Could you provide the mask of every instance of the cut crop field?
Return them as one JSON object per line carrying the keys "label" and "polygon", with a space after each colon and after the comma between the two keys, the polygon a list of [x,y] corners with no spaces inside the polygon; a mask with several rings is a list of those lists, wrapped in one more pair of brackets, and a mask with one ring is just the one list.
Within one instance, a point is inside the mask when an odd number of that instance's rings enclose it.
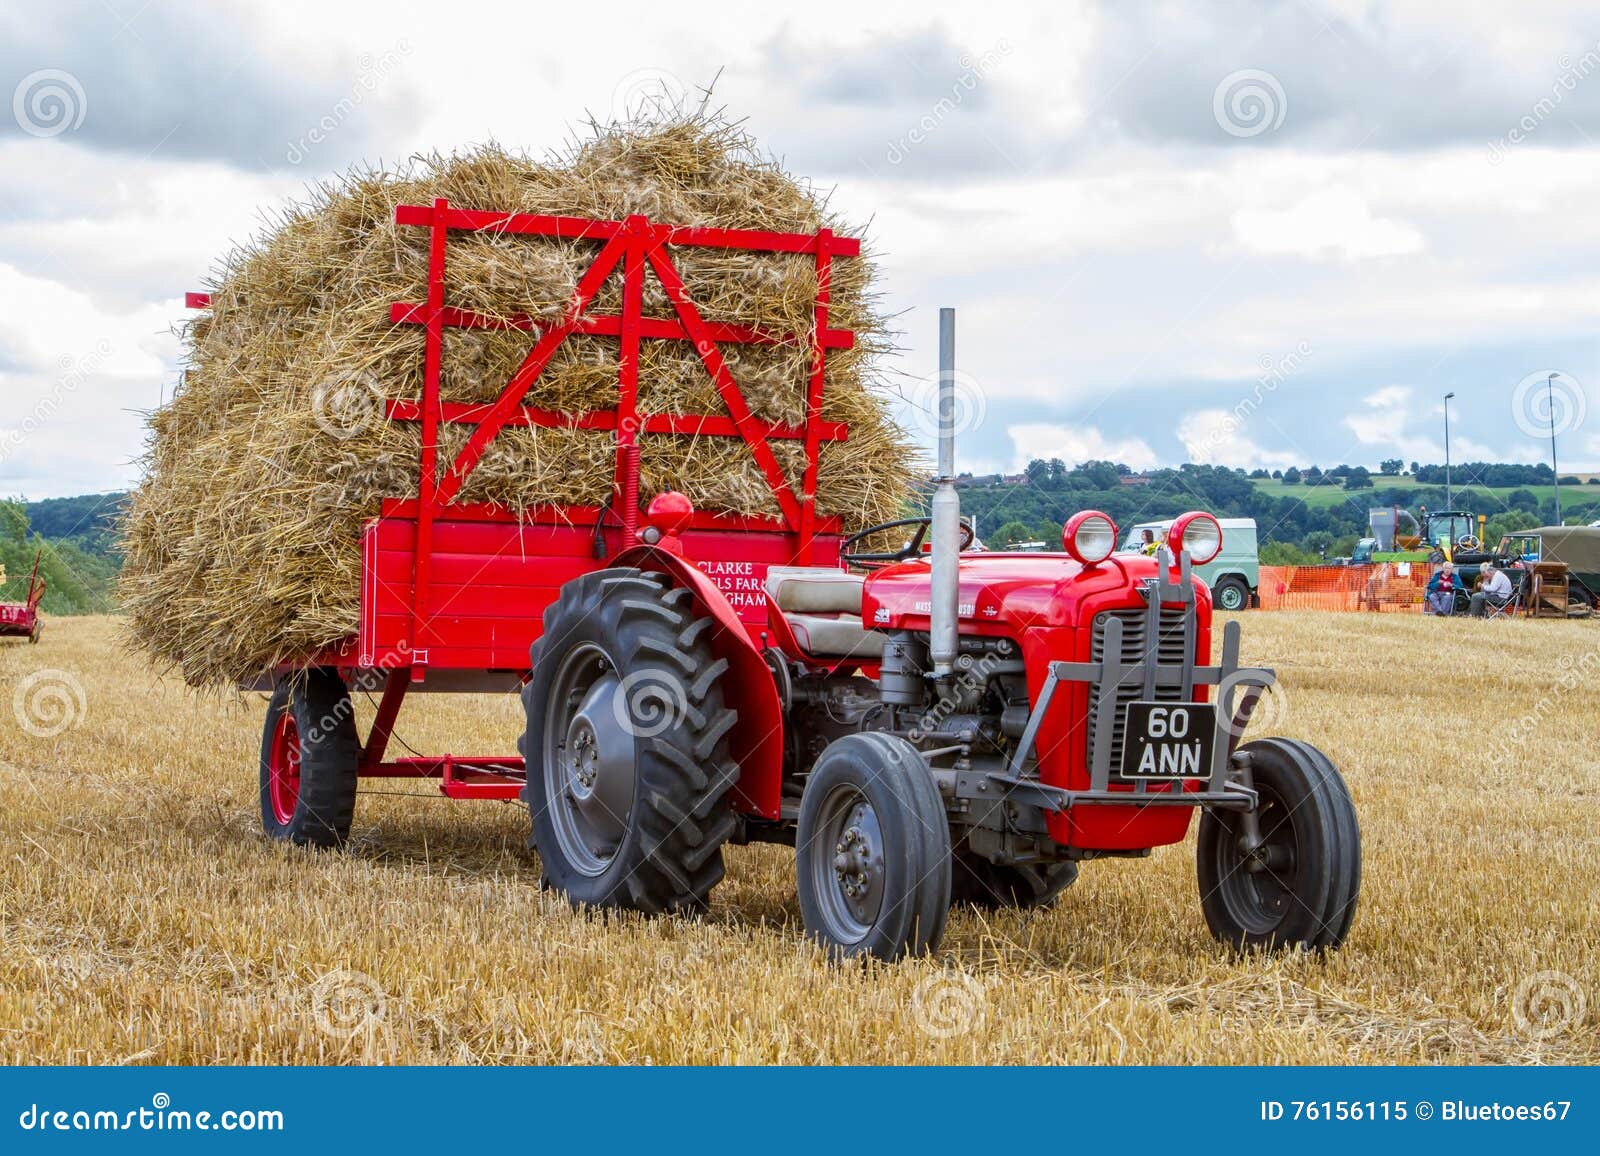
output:
{"label": "cut crop field", "polygon": [[[701,920],[576,913],[545,891],[520,805],[444,802],[427,785],[381,780],[360,799],[350,848],[312,853],[268,842],[258,831],[256,766],[263,696],[197,697],[119,649],[116,618],[51,619],[40,646],[0,644],[0,1057],[7,1063],[1139,1063],[1600,1062],[1600,710],[1600,623],[1495,622],[1287,612],[1244,614],[1246,660],[1279,668],[1284,690],[1261,733],[1288,733],[1324,746],[1348,776],[1363,826],[1366,874],[1354,930],[1344,950],[1326,957],[1233,957],[1207,935],[1196,892],[1192,839],[1144,860],[1092,862],[1052,911],[954,915],[938,956],[899,965],[830,966],[802,940],[788,849],[730,848],[728,876]],[[416,697],[401,716],[399,735],[418,750],[509,753],[521,723],[515,698]]]}

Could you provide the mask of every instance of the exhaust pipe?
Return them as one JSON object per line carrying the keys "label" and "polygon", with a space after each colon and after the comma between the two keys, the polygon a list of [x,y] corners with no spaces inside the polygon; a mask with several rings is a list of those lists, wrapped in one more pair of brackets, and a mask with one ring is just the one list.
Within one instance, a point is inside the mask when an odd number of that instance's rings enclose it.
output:
{"label": "exhaust pipe", "polygon": [[954,441],[955,407],[955,309],[940,308],[937,475],[931,503],[931,569],[930,656],[935,678],[950,677],[959,652],[959,600],[960,500],[955,485]]}

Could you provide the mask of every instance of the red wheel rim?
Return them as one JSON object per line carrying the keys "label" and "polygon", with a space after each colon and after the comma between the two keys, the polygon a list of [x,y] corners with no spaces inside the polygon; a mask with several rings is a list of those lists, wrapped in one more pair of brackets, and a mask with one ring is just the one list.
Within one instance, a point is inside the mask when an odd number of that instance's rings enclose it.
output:
{"label": "red wheel rim", "polygon": [[301,773],[301,756],[298,732],[293,716],[286,712],[281,715],[273,737],[269,767],[268,795],[274,816],[279,825],[287,825],[294,815],[300,791]]}

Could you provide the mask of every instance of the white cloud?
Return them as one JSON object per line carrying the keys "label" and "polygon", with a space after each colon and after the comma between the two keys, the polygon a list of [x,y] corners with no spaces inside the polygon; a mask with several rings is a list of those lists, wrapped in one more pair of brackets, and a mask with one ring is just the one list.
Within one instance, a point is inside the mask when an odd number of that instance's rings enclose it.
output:
{"label": "white cloud", "polygon": [[1350,261],[1418,253],[1425,247],[1421,232],[1408,224],[1374,216],[1367,200],[1353,189],[1341,187],[1315,192],[1286,209],[1256,208],[1239,210],[1231,217],[1235,238],[1249,251],[1269,255],[1291,255],[1316,260],[1334,258]]}
{"label": "white cloud", "polygon": [[1221,408],[1192,411],[1184,414],[1177,426],[1177,437],[1184,445],[1189,460],[1199,464],[1224,465],[1237,468],[1284,468],[1295,464],[1302,454],[1264,449],[1245,435],[1245,421],[1233,412]]}
{"label": "white cloud", "polygon": [[1010,425],[1007,430],[1015,448],[1014,468],[1020,470],[1029,460],[1057,458],[1070,465],[1093,459],[1102,459],[1125,464],[1135,469],[1151,468],[1159,464],[1158,456],[1144,440],[1137,438],[1117,440],[1108,439],[1095,427],[1037,423]]}

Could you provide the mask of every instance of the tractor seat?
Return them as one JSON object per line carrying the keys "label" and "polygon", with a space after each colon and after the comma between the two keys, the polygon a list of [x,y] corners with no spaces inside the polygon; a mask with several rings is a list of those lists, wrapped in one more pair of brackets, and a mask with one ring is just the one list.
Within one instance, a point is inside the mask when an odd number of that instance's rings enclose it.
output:
{"label": "tractor seat", "polygon": [[816,657],[876,661],[882,657],[884,635],[864,628],[860,617],[864,577],[830,567],[773,567],[767,571],[766,589],[806,653]]}

